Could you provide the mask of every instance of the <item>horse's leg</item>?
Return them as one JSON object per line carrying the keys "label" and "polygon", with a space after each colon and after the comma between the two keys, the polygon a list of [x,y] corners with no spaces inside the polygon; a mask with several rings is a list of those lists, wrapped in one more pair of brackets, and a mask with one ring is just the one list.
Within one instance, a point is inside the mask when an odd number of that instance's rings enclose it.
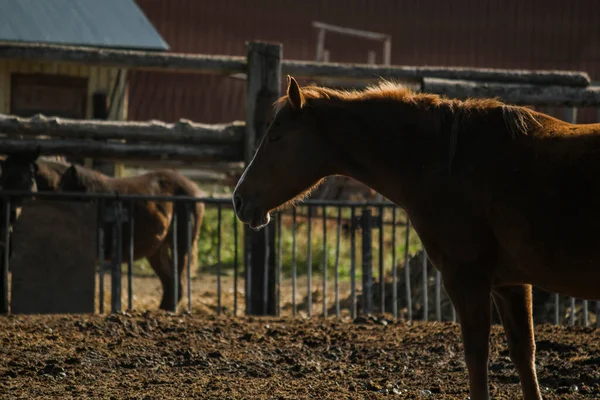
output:
{"label": "horse's leg", "polygon": [[525,400],[542,399],[537,380],[535,365],[535,347],[532,312],[532,285],[519,285],[494,288],[492,293],[503,325],[506,333],[510,356],[519,375]]}
{"label": "horse's leg", "polygon": [[475,277],[470,274],[476,269],[470,269],[464,273],[457,273],[445,267],[443,276],[445,288],[456,310],[460,323],[465,359],[469,376],[470,400],[489,400],[488,373],[489,341],[491,318],[491,300],[490,296],[491,285],[488,279]]}
{"label": "horse's leg", "polygon": [[165,310],[173,310],[173,274],[171,257],[169,253],[170,245],[165,241],[154,254],[148,257],[148,261],[155,272],[160,279],[163,291],[163,296],[159,308]]}
{"label": "horse's leg", "polygon": [[[177,224],[178,228],[177,242],[179,278],[179,299],[183,297],[182,282],[184,273],[189,261],[191,275],[195,273],[198,265],[198,241],[200,233],[200,229],[203,218],[204,210],[204,205],[195,204],[190,208],[179,206],[177,214],[178,218]],[[188,222],[191,226],[191,230],[188,230]],[[190,246],[188,249],[188,243]]]}

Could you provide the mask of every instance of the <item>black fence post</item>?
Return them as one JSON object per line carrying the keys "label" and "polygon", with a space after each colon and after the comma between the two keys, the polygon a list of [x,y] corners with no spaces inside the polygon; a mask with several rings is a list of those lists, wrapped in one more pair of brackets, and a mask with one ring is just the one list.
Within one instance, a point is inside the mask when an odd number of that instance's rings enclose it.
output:
{"label": "black fence post", "polygon": [[7,196],[2,203],[4,205],[4,209],[0,211],[4,213],[4,226],[0,227],[4,232],[4,240],[0,272],[1,272],[1,285],[0,287],[2,291],[0,298],[0,314],[8,314],[10,309],[9,300],[9,288],[8,279],[9,275],[10,243],[10,228],[11,206],[11,198]]}
{"label": "black fence post", "polygon": [[362,290],[363,296],[363,313],[367,315],[371,314],[373,310],[372,272],[372,214],[370,209],[364,208],[360,219],[362,234],[362,268],[363,286]]}
{"label": "black fence post", "polygon": [[123,208],[121,200],[118,199],[110,202],[110,206],[104,209],[104,221],[111,224],[111,243],[111,307],[111,313],[116,313],[121,312],[122,274],[121,270],[123,258],[122,254],[123,246],[123,223],[127,221],[128,215],[127,210]]}
{"label": "black fence post", "polygon": [[[250,163],[258,146],[268,126],[269,118],[273,111],[273,104],[280,95],[281,81],[281,69],[282,45],[262,42],[249,42],[247,46],[247,98],[246,117],[245,160],[246,166]],[[276,315],[275,229],[271,228],[264,232],[255,232],[245,227],[245,260],[247,260],[245,275],[249,292],[246,296],[246,312],[250,315]]]}

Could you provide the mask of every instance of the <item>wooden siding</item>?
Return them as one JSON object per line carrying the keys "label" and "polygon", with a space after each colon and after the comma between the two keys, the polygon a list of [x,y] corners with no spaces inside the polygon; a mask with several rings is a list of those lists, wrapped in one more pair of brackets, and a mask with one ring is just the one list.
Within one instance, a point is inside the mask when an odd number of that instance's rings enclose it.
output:
{"label": "wooden siding", "polygon": [[[70,63],[38,62],[16,60],[0,61],[0,113],[9,114],[11,101],[11,73],[25,74],[30,73],[39,73],[55,75],[64,75],[88,78],[88,86],[86,108],[86,118],[92,118],[92,94],[97,91],[104,91],[110,96],[115,84],[119,69],[86,65],[82,64]],[[117,113],[117,119],[127,120],[127,95],[125,100]]]}

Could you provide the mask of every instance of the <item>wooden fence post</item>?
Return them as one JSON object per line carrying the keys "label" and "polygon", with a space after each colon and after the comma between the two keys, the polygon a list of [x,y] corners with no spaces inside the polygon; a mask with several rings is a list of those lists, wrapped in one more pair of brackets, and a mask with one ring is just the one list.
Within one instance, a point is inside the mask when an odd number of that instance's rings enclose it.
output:
{"label": "wooden fence post", "polygon": [[[269,117],[273,111],[273,104],[280,95],[281,75],[282,44],[278,44],[259,42],[249,42],[247,46],[247,97],[245,151],[244,155],[246,166],[250,163],[259,144],[268,126]],[[275,224],[269,224],[264,231],[254,232],[246,226],[245,231],[245,247],[244,251],[246,287],[246,314],[251,315],[276,315],[275,238]]]}
{"label": "wooden fence post", "polygon": [[[92,95],[92,100],[93,104],[92,109],[92,119],[107,120],[109,116],[108,108],[107,97],[106,93],[102,92],[97,92]],[[92,159],[91,162],[92,168],[97,170],[109,176],[115,176],[115,163]]]}

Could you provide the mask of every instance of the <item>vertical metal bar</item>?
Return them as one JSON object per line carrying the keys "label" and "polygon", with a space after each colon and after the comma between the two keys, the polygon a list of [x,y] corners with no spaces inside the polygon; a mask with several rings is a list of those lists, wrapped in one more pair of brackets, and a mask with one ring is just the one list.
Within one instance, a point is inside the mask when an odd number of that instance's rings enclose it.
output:
{"label": "vertical metal bar", "polygon": [[456,310],[453,304],[451,302],[452,310],[452,322],[456,322],[457,320]]}
{"label": "vertical metal bar", "polygon": [[409,250],[410,226],[411,226],[410,221],[407,216],[406,222],[405,245],[404,269],[405,275],[405,281],[407,316],[407,320],[412,320],[412,298],[410,277]]}
{"label": "vertical metal bar", "polygon": [[583,323],[585,327],[587,327],[589,322],[588,309],[588,302],[587,300],[583,300],[582,304],[583,308]]}
{"label": "vertical metal bar", "polygon": [[293,316],[296,316],[297,310],[296,298],[297,280],[296,248],[297,224],[297,209],[294,207],[292,210],[292,261],[291,259],[292,267],[292,312]]}
{"label": "vertical metal bar", "polygon": [[307,207],[307,236],[308,240],[307,245],[307,257],[306,261],[307,265],[307,314],[310,318],[312,314],[312,208],[309,204]]}
{"label": "vertical metal bar", "polygon": [[97,232],[98,236],[97,240],[98,240],[99,280],[99,313],[102,314],[104,313],[104,267],[105,263],[104,228],[104,202],[101,198],[98,202],[97,214],[98,214]]}
{"label": "vertical metal bar", "polygon": [[356,285],[356,237],[355,232],[356,228],[355,223],[355,215],[356,211],[353,205],[351,208],[351,220],[350,224],[351,242],[351,266],[350,270],[351,278],[351,317],[354,319],[357,315],[357,308]]}
{"label": "vertical metal bar", "polygon": [[4,202],[5,208],[4,210],[5,222],[3,229],[5,238],[3,255],[2,268],[2,285],[3,295],[1,300],[2,302],[0,309],[1,309],[2,314],[9,314],[9,287],[8,283],[9,269],[9,263],[10,259],[9,255],[10,241],[10,231],[11,205],[10,198],[7,197]]}
{"label": "vertical metal bar", "polygon": [[129,213],[128,251],[128,309],[130,312],[133,308],[133,287],[132,283],[133,277],[134,250],[134,226],[135,222],[134,217],[134,201],[130,200],[128,209]]}
{"label": "vertical metal bar", "polygon": [[438,270],[436,270],[435,279],[435,306],[436,318],[437,322],[442,320],[441,304],[441,272]]}
{"label": "vertical metal bar", "polygon": [[234,246],[234,266],[233,264],[234,270],[234,304],[233,315],[237,317],[238,290],[237,292],[238,284],[239,265],[238,260],[238,219],[234,211],[233,214],[233,224]]}
{"label": "vertical metal bar", "polygon": [[428,259],[427,252],[423,246],[422,275],[422,288],[423,294],[422,292],[423,306],[423,320],[426,321],[428,320],[428,263]]}
{"label": "vertical metal bar", "polygon": [[394,319],[396,319],[398,315],[398,308],[397,299],[398,301],[397,292],[397,276],[396,253],[396,208],[395,205],[392,209],[392,314]]}
{"label": "vertical metal bar", "polygon": [[555,308],[554,319],[555,325],[559,325],[560,323],[560,302],[558,293],[557,292],[554,296],[555,302]]}
{"label": "vertical metal bar", "polygon": [[384,264],[383,252],[384,242],[384,210],[381,205],[379,208],[379,284],[380,288],[379,292],[380,298],[380,311],[382,315],[385,313],[385,287]]}
{"label": "vertical metal bar", "polygon": [[251,313],[250,300],[251,296],[252,278],[252,273],[251,269],[252,263],[252,251],[250,243],[249,236],[245,230],[243,235],[244,247],[244,252],[245,286],[245,306],[246,304],[245,312],[247,316]]}
{"label": "vertical metal bar", "polygon": [[221,315],[222,299],[221,276],[222,272],[221,259],[221,241],[222,211],[222,204],[219,203],[217,207],[217,261],[217,315]]}
{"label": "vertical metal bar", "polygon": [[179,299],[179,281],[178,258],[178,218],[176,205],[173,200],[172,233],[172,257],[173,279],[173,306],[172,311],[176,313]]}
{"label": "vertical metal bar", "polygon": [[268,225],[264,227],[263,232],[265,236],[264,257],[263,280],[263,288],[262,314],[267,315],[269,295],[268,287],[269,277],[269,257],[270,253],[269,240],[269,232],[270,226]]}
{"label": "vertical metal bar", "polygon": [[367,208],[363,208],[361,217],[362,233],[362,280],[363,286],[362,290],[363,296],[363,312],[367,315],[371,314],[373,309],[372,274],[372,226],[371,222],[372,219],[371,210]]}
{"label": "vertical metal bar", "polygon": [[325,205],[322,208],[322,224],[323,222],[322,231],[323,236],[322,241],[322,259],[323,281],[322,287],[323,293],[323,317],[327,317],[327,211]]}
{"label": "vertical metal bar", "polygon": [[[577,113],[578,109],[575,107],[570,107],[565,109],[566,116],[565,120],[570,123],[575,124],[577,123]],[[575,322],[575,298],[571,297],[570,302],[571,306],[570,315],[570,322],[571,326],[573,326]]]}
{"label": "vertical metal bar", "polygon": [[116,313],[121,311],[121,295],[122,275],[121,271],[122,265],[122,249],[123,245],[122,236],[122,202],[118,199],[113,208],[113,235],[112,240],[114,257],[112,261],[111,288],[111,312]]}
{"label": "vertical metal bar", "polygon": [[[192,215],[195,215],[192,210],[196,207],[196,203],[186,203],[187,227],[186,231],[187,231],[186,237],[187,261],[186,269],[187,275],[187,284],[188,306],[188,311],[191,312],[192,310],[192,275],[191,271],[192,265],[192,258],[199,256],[193,252],[194,247],[192,241],[196,238],[193,238]],[[200,221],[195,221],[197,225]],[[237,252],[236,257],[237,259]]]}
{"label": "vertical metal bar", "polygon": [[282,227],[283,213],[279,213],[277,217],[277,232],[276,232],[278,248],[277,251],[277,261],[276,284],[276,298],[277,304],[276,315],[279,316],[281,315],[281,286],[282,264],[282,254],[283,256],[282,247]]}
{"label": "vertical metal bar", "polygon": [[340,317],[339,287],[339,265],[340,253],[341,231],[341,224],[342,208],[338,207],[337,225],[336,242],[335,264],[334,268],[335,268],[335,279],[334,283],[335,289],[335,299],[336,317]]}

